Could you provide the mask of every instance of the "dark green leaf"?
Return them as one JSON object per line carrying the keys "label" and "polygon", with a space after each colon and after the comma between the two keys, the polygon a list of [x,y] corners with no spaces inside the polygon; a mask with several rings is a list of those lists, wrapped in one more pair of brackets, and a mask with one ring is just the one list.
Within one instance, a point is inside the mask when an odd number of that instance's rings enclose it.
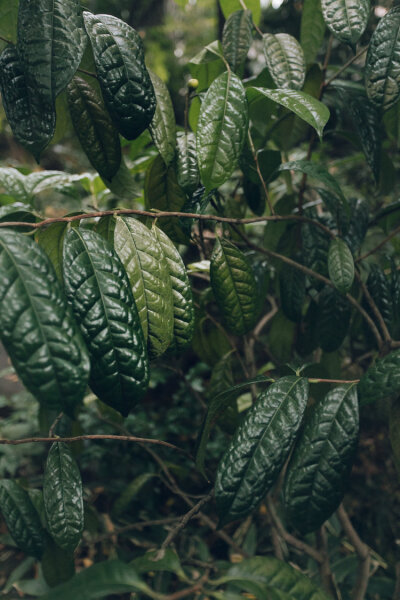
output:
{"label": "dark green leaf", "polygon": [[171,98],[166,84],[154,73],[150,73],[150,77],[153,85],[157,104],[154,116],[149,126],[149,129],[154,143],[167,166],[171,163],[175,155],[176,131],[175,116]]}
{"label": "dark green leaf", "polygon": [[[390,327],[392,321],[393,311],[392,299],[390,282],[383,271],[379,266],[374,264],[372,267],[366,283],[371,296],[382,316],[387,326]],[[366,299],[364,301],[364,305],[368,312],[374,316]]]}
{"label": "dark green leaf", "polygon": [[281,306],[286,317],[292,321],[297,322],[301,319],[302,314],[302,310],[306,295],[306,279],[304,273],[301,271],[285,265],[281,269],[279,278],[280,284],[280,290]]}
{"label": "dark green leaf", "polygon": [[238,164],[239,159],[247,135],[248,121],[248,110],[246,96],[242,82],[234,73],[226,72],[218,77],[211,85],[202,103],[197,130],[197,154],[201,180],[207,191],[221,186],[231,176]]}
{"label": "dark green leaf", "polygon": [[217,326],[209,319],[205,316],[200,317],[196,317],[195,330],[192,345],[194,351],[199,357],[201,361],[213,367],[225,354],[231,350],[231,346],[228,338],[222,326]]}
{"label": "dark green leaf", "polygon": [[326,286],[321,292],[319,297],[316,328],[320,347],[326,352],[333,352],[339,348],[344,340],[348,331],[351,315],[351,308],[349,303],[339,292],[334,289]]}
{"label": "dark green leaf", "polygon": [[17,50],[14,46],[8,46],[0,56],[0,88],[4,110],[12,130],[18,142],[31,152],[38,161],[43,150],[49,143],[53,136],[55,129],[55,108],[52,100],[39,96],[38,91],[33,84],[28,84],[24,69]]}
{"label": "dark green leaf", "polygon": [[159,476],[155,473],[142,473],[136,477],[133,481],[125,486],[120,496],[118,497],[113,506],[112,511],[113,516],[120,517],[128,509],[135,498],[146,484],[153,478]]}
{"label": "dark green leaf", "polygon": [[248,515],[259,503],[275,482],[290,451],[291,447],[301,423],[308,398],[308,383],[306,379],[292,376],[282,378],[270,386],[268,390],[260,395],[256,403],[247,413],[218,467],[215,488],[216,503],[221,525]]}
{"label": "dark green leaf", "polygon": [[41,563],[41,566],[44,578],[49,587],[54,587],[70,579],[74,576],[75,572],[74,557],[72,553],[64,550],[57,545],[50,536],[46,536],[46,544]]}
{"label": "dark green leaf", "polygon": [[8,479],[0,480],[0,510],[7,525],[10,534],[19,548],[27,554],[40,558],[43,552],[44,546],[44,531],[41,525],[38,514],[35,509],[31,501],[27,492],[23,489],[13,480]]}
{"label": "dark green leaf", "polygon": [[344,495],[357,446],[359,423],[359,416],[356,386],[342,385],[329,392],[324,399],[313,406],[306,418],[306,423],[289,462],[284,488],[285,507],[288,518],[295,528],[304,534],[318,529],[338,507]]}
{"label": "dark green leaf", "polygon": [[92,165],[99,173],[101,177],[111,180],[120,168],[121,160],[121,148],[118,133],[115,128],[108,113],[105,109],[102,100],[94,89],[85,81],[79,77],[75,77],[67,87],[68,104],[75,131],[83,149]]}
{"label": "dark green leaf", "polygon": [[114,237],[114,246],[125,268],[130,282],[145,338],[148,342],[149,352],[153,358],[164,353],[172,342],[174,326],[173,295],[167,263],[161,247],[150,230],[137,219],[118,217],[115,228]]}
{"label": "dark green leaf", "polygon": [[182,567],[178,556],[174,550],[166,549],[162,558],[158,558],[159,550],[150,550],[143,555],[133,560],[131,564],[139,574],[143,573],[165,571],[175,573],[179,578],[184,580],[187,579]]}
{"label": "dark green leaf", "polygon": [[185,266],[179,253],[172,242],[164,232],[157,227],[153,227],[152,232],[155,236],[161,248],[164,255],[171,284],[173,299],[174,321],[174,338],[170,348],[179,352],[185,349],[191,342],[194,330],[194,310],[191,286],[189,280]]}
{"label": "dark green leaf", "polygon": [[237,10],[229,16],[225,23],[222,38],[222,46],[224,55],[229,64],[234,72],[240,71],[245,61],[253,39],[253,28],[251,12],[248,10]]}
{"label": "dark green leaf", "polygon": [[219,0],[222,11],[225,18],[228,18],[230,14],[240,9],[243,9],[243,5],[247,9],[251,11],[255,23],[259,23],[261,16],[261,7],[260,0]]}
{"label": "dark green leaf", "polygon": [[[160,211],[176,212],[181,210],[186,201],[186,197],[185,193],[178,183],[174,165],[167,167],[161,156],[157,156],[148,169],[146,174],[145,189],[145,195],[146,207],[156,209]],[[168,236],[176,243],[187,243],[188,240],[183,231],[177,218],[160,218],[159,225]]]}
{"label": "dark green leaf", "polygon": [[130,140],[137,138],[151,123],[156,109],[156,99],[152,83],[144,61],[144,52],[142,40],[136,31],[124,22],[117,18],[109,15],[94,15],[85,11],[83,15],[86,29],[91,42],[98,77],[106,106],[121,135]]}
{"label": "dark green leaf", "polygon": [[79,0],[41,0],[33,2],[29,0],[19,0],[18,29],[18,49],[27,79],[27,85],[30,92],[38,93],[42,101],[52,102],[66,87],[74,75],[82,59],[87,42]]}
{"label": "dark green leaf", "polygon": [[363,199],[351,199],[350,202],[351,212],[351,216],[348,230],[344,238],[345,241],[354,255],[358,251],[364,239],[368,229],[369,219],[369,209],[368,202]]}
{"label": "dark green leaf", "polygon": [[289,89],[300,90],[304,84],[305,76],[305,62],[302,48],[296,39],[292,36],[286,33],[268,34],[263,35],[263,43],[264,53],[269,71],[276,87]]}
{"label": "dark green leaf", "polygon": [[63,256],[63,265],[66,294],[89,351],[91,366],[90,387],[99,398],[126,416],[134,405],[146,392],[148,381],[148,365],[144,339],[139,317],[132,294],[130,283],[121,262],[109,243],[101,236],[89,230],[80,228],[69,230],[65,237]]}
{"label": "dark green leaf", "polygon": [[326,24],[332,33],[341,41],[349,44],[355,46],[365,29],[369,18],[370,8],[370,0],[359,0],[355,2],[352,0],[321,0],[322,10]]}
{"label": "dark green leaf", "polygon": [[61,222],[58,223],[54,223],[47,227],[39,229],[36,236],[36,239],[40,247],[44,250],[51,261],[59,281],[63,284],[62,261],[63,247],[64,237],[69,223]]}
{"label": "dark green leaf", "polygon": [[368,404],[399,393],[400,389],[400,348],[393,351],[382,359],[378,359],[374,365],[368,369],[361,379],[358,388],[360,403],[362,405]]}
{"label": "dark green leaf", "polygon": [[94,600],[100,598],[105,598],[115,594],[121,594],[138,591],[152,597],[156,596],[139,577],[136,571],[133,567],[118,560],[112,560],[98,563],[82,571],[74,576],[71,580],[56,587],[41,597],[41,600],[71,600],[71,598],[81,598],[83,592],[85,600]]}
{"label": "dark green leaf", "polygon": [[376,106],[385,110],[394,105],[397,101],[400,95],[400,70],[399,66],[400,54],[400,37],[398,33],[400,25],[400,5],[391,9],[379,22],[371,38],[367,54],[365,71],[366,89],[369,98]]}
{"label": "dark green leaf", "polygon": [[328,263],[329,277],[339,291],[344,294],[348,292],[353,284],[354,276],[354,261],[350,250],[345,242],[339,238],[334,238],[330,244],[328,254]]}
{"label": "dark green leaf", "polygon": [[[304,223],[301,228],[302,244],[302,256],[304,264],[311,269],[327,277],[328,277],[328,259],[329,239],[323,231],[316,227],[308,223]],[[321,285],[317,280],[311,279],[311,283],[316,289],[320,289]],[[316,216],[312,213],[306,216],[314,218]]]}
{"label": "dark green leaf", "polygon": [[48,530],[58,546],[68,552],[72,552],[80,541],[84,525],[83,496],[82,483],[79,469],[69,447],[65,444],[56,441],[51,447],[48,454],[43,483],[43,493]]}
{"label": "dark green leaf", "polygon": [[204,463],[206,448],[211,430],[214,425],[224,414],[231,405],[233,401],[241,390],[255,384],[262,384],[271,383],[272,379],[262,376],[258,376],[241,383],[230,387],[211,398],[206,416],[203,422],[197,445],[196,461],[196,465],[200,472],[204,473]]}
{"label": "dark green leaf", "polygon": [[87,354],[67,306],[53,268],[45,252],[30,238],[10,230],[0,229],[0,328],[2,341],[21,380],[31,393],[42,403],[49,407],[63,407],[66,412],[72,413],[75,407],[82,399],[86,389],[89,367]]}
{"label": "dark green leaf", "polygon": [[305,173],[309,176],[314,178],[321,182],[341,200],[347,205],[347,202],[339,185],[334,177],[327,171],[325,167],[318,163],[306,160],[300,160],[296,161],[292,161],[282,164],[279,169],[281,171],[291,170],[298,171]]}
{"label": "dark green leaf", "polygon": [[176,169],[177,181],[180,186],[188,196],[192,196],[198,188],[200,180],[199,171],[197,162],[196,141],[195,135],[190,132],[184,132],[178,136],[177,141],[178,149]]}
{"label": "dark green leaf", "polygon": [[253,271],[244,254],[228,241],[217,239],[214,248],[211,258],[210,273],[211,284],[218,305],[228,329],[237,335],[242,335],[253,327],[257,318],[257,289]]}
{"label": "dark green leaf", "polygon": [[[250,103],[255,94],[262,94],[273,101],[283,106],[291,111],[314,128],[320,137],[322,137],[324,127],[328,121],[330,114],[329,109],[322,103],[309,94],[300,91],[288,89],[278,89],[272,90],[265,88],[247,88],[247,95]],[[282,165],[281,170],[296,167],[287,167],[288,164],[306,163],[324,169],[318,165],[309,161],[293,161],[289,163]],[[299,165],[298,170],[301,170]]]}
{"label": "dark green leaf", "polygon": [[307,65],[313,63],[323,42],[325,31],[325,24],[322,13],[321,4],[321,0],[305,0],[303,6],[301,22],[300,41],[304,54],[305,61]]}

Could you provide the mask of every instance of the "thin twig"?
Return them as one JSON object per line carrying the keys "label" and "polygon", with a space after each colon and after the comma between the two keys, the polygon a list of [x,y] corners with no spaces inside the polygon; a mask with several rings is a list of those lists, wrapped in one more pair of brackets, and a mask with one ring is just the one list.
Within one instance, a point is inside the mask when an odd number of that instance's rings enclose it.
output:
{"label": "thin twig", "polygon": [[353,526],[347,513],[342,504],[341,504],[337,511],[337,515],[345,533],[354,547],[359,558],[359,564],[356,583],[352,595],[353,600],[364,600],[367,589],[370,572],[370,552],[369,548],[360,538]]}
{"label": "thin twig", "polygon": [[10,40],[0,35],[0,40],[6,42],[8,44],[12,44],[14,43]]}
{"label": "thin twig", "polygon": [[253,140],[249,128],[248,133],[248,138],[254,162],[255,162],[256,168],[257,173],[263,188],[269,209],[272,215],[274,215],[274,209],[271,201],[266,183],[262,175],[259,163],[257,152],[255,148]]}
{"label": "thin twig", "polygon": [[325,589],[329,594],[331,596],[337,600],[339,599],[337,588],[335,584],[333,576],[330,565],[328,548],[326,532],[323,525],[316,533],[317,547],[323,558],[323,562],[319,566],[319,570],[322,584]]}
{"label": "thin twig", "polygon": [[400,226],[395,229],[383,240],[375,247],[361,256],[357,258],[355,262],[359,262],[365,259],[376,252],[395,236],[400,233]]}
{"label": "thin twig", "polygon": [[384,340],[390,345],[392,339],[386,324],[383,318],[382,314],[371,295],[366,285],[362,280],[360,275],[356,269],[355,271],[355,276],[371,309],[377,320],[382,331]]}
{"label": "thin twig", "polygon": [[49,438],[54,437],[54,432],[56,427],[61,420],[63,418],[64,414],[63,412],[60,412],[52,424],[49,430],[49,434],[48,432]]}
{"label": "thin twig", "polygon": [[79,72],[87,75],[96,79],[98,79],[98,78],[97,74],[94,73],[81,68],[77,70]]}
{"label": "thin twig", "polygon": [[197,583],[190,587],[176,592],[170,595],[162,596],[162,600],[179,600],[189,596],[196,597],[196,592],[201,591],[204,584],[208,581],[209,577],[210,570],[208,569],[205,574],[201,577]]}
{"label": "thin twig", "polygon": [[367,51],[368,47],[369,46],[367,46],[363,48],[340,68],[337,72],[324,83],[324,87],[326,88],[327,87],[338,77],[353,63],[359,58]]}

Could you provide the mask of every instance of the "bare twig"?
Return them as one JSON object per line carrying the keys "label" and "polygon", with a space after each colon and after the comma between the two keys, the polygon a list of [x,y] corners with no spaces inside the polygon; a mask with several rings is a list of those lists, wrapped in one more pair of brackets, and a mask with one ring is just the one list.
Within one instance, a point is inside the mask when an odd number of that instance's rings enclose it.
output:
{"label": "bare twig", "polygon": [[317,547],[324,561],[319,565],[319,570],[322,584],[325,589],[335,600],[339,600],[338,592],[334,580],[330,565],[326,532],[323,526],[316,532]]}
{"label": "bare twig", "polygon": [[370,572],[370,552],[369,548],[360,538],[353,526],[347,513],[342,504],[341,504],[337,511],[337,515],[345,533],[354,547],[359,558],[359,564],[356,583],[353,591],[352,598],[354,600],[364,600],[367,589]]}
{"label": "bare twig", "polygon": [[365,46],[367,47],[362,48],[359,52],[350,59],[332,76],[324,83],[324,87],[327,87],[337,78],[352,64],[366,52],[369,46]]}
{"label": "bare twig", "polygon": [[207,569],[206,573],[201,577],[197,583],[190,587],[176,592],[170,595],[162,596],[162,600],[180,600],[181,598],[192,597],[192,598],[196,597],[196,592],[201,591],[204,584],[208,581],[209,577],[210,570]]}
{"label": "bare twig", "polygon": [[52,424],[49,430],[49,434],[48,434],[50,438],[54,436],[54,432],[56,427],[61,420],[63,418],[64,414],[63,412],[60,412]]}
{"label": "bare twig", "polygon": [[98,78],[97,74],[94,73],[81,68],[77,70],[79,72],[87,75],[96,79],[98,79]]}
{"label": "bare twig", "polygon": [[376,252],[381,248],[394,237],[400,233],[400,225],[399,227],[395,228],[389,235],[376,246],[374,248],[367,252],[363,255],[357,258],[355,262],[359,262],[365,259]]}

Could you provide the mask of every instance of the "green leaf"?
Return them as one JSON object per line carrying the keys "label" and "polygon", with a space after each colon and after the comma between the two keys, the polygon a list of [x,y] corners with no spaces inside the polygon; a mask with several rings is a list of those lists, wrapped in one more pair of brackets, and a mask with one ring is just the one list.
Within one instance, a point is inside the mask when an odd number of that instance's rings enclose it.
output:
{"label": "green leaf", "polygon": [[326,352],[333,352],[339,348],[343,342],[348,332],[351,315],[351,307],[347,300],[338,291],[333,288],[325,287],[322,291],[319,297],[318,308],[316,319],[316,329],[320,347]]}
{"label": "green leaf", "polygon": [[165,260],[170,279],[173,299],[174,325],[174,338],[171,345],[171,349],[181,352],[190,344],[193,336],[195,320],[192,292],[191,287],[186,269],[180,254],[172,242],[164,232],[154,225],[152,232],[155,236],[162,250]]}
{"label": "green leaf", "polygon": [[227,61],[234,72],[240,72],[245,61],[253,39],[253,26],[251,12],[247,10],[237,10],[228,17],[223,28],[222,43],[223,53]]}
{"label": "green leaf", "polygon": [[47,227],[39,229],[36,235],[36,240],[40,247],[45,251],[53,266],[60,283],[63,283],[62,264],[63,245],[65,233],[69,223],[61,222],[57,223],[54,223]]}
{"label": "green leaf", "polygon": [[243,335],[253,327],[257,318],[257,288],[253,271],[244,254],[227,240],[217,238],[211,258],[210,273],[211,285],[220,311],[229,330],[236,335]]}
{"label": "green leaf", "polygon": [[18,27],[18,49],[27,79],[29,92],[33,91],[38,93],[43,102],[53,103],[55,99],[66,87],[74,75],[82,59],[86,47],[87,39],[84,28],[81,9],[79,0],[41,0],[34,2],[27,0],[19,0]]}
{"label": "green leaf", "polygon": [[186,580],[187,578],[183,570],[178,556],[175,551],[169,549],[165,549],[162,559],[158,557],[160,551],[156,550],[151,550],[147,552],[144,555],[134,559],[131,564],[139,574],[151,572],[155,572],[166,571],[174,573],[182,580]]}
{"label": "green leaf", "polygon": [[159,356],[165,352],[172,342],[174,327],[174,320],[173,297],[168,267],[161,247],[150,230],[138,220],[131,218],[117,217],[114,235],[114,246],[123,264],[128,276],[139,315],[145,339],[148,340],[149,354],[153,357]]}
{"label": "green leaf", "polygon": [[[322,230],[309,223],[303,223],[301,227],[302,245],[302,262],[308,267],[326,277],[329,277],[328,268],[328,254],[330,239]],[[320,289],[324,284],[311,278],[311,284],[316,289]],[[312,212],[311,214],[306,211],[306,216],[310,218],[315,218],[315,213]],[[335,195],[334,199],[337,204],[337,199]]]}
{"label": "green leaf", "polygon": [[71,579],[75,573],[74,557],[72,553],[64,550],[57,545],[50,536],[46,536],[46,543],[41,562],[41,567],[45,581],[49,587],[53,587]]}
{"label": "green leaf", "polygon": [[[265,594],[264,598],[267,600],[305,600],[328,600],[328,596],[312,582],[309,578],[304,575],[297,569],[288,564],[273,557],[256,556],[244,560],[230,568],[226,576],[220,579],[218,583],[235,583],[240,586],[242,586],[251,583],[255,584],[261,592]],[[275,592],[276,596],[272,596]]]}
{"label": "green leaf", "polygon": [[305,65],[304,54],[302,48],[296,39],[292,36],[286,33],[270,34],[268,33],[263,36],[263,47],[268,69],[275,84],[279,88],[299,90],[303,87],[305,76]]}
{"label": "green leaf", "polygon": [[322,12],[327,26],[334,36],[341,41],[349,44],[354,47],[365,30],[369,18],[370,10],[370,0],[359,0],[355,2],[352,0],[321,0]]}
{"label": "green leaf", "polygon": [[325,29],[325,23],[322,12],[321,4],[321,0],[305,0],[303,5],[301,21],[300,42],[303,49],[305,61],[307,65],[314,62],[324,39]]}
{"label": "green leaf", "polygon": [[392,352],[383,358],[377,360],[375,364],[367,370],[361,379],[358,385],[359,400],[361,406],[374,402],[399,393],[400,389],[400,348]]}
{"label": "green leaf", "polygon": [[[368,277],[366,284],[371,296],[382,316],[387,326],[390,327],[392,321],[393,311],[391,288],[389,280],[382,269],[377,265],[373,264],[371,267],[371,271]],[[369,313],[374,317],[370,306],[366,299],[364,299],[363,305]]]}
{"label": "green leaf", "polygon": [[365,68],[365,81],[367,94],[370,100],[378,107],[387,110],[396,103],[400,95],[400,70],[399,66],[400,54],[400,37],[398,33],[400,25],[400,5],[391,9],[379,22],[371,38],[368,49]]}
{"label": "green leaf", "polygon": [[214,324],[210,319],[205,316],[200,317],[196,316],[195,330],[192,345],[194,351],[198,356],[202,362],[212,366],[222,358],[225,354],[231,350],[231,347],[229,339],[222,326]]}
{"label": "green leaf", "polygon": [[[329,109],[322,103],[307,93],[288,89],[282,90],[278,89],[274,90],[265,88],[247,88],[247,94],[249,102],[257,95],[262,94],[268,98],[290,110],[303,120],[305,121],[315,129],[320,137],[322,138],[323,130],[330,117]],[[293,161],[290,163],[285,163],[280,170],[284,170],[286,164],[302,163],[306,163],[310,161]],[[316,169],[321,167],[315,163],[309,163],[315,165]]]}
{"label": "green leaf", "polygon": [[71,600],[71,598],[80,598],[84,592],[84,600],[94,600],[100,598],[105,598],[115,594],[121,594],[138,591],[155,599],[156,596],[139,577],[136,571],[133,567],[118,560],[113,560],[98,563],[80,572],[67,582],[57,586],[41,597],[41,600]]}
{"label": "green leaf", "polygon": [[304,273],[298,269],[294,269],[288,265],[284,265],[281,269],[279,278],[280,286],[280,292],[281,306],[284,313],[287,318],[294,322],[297,322],[301,320],[303,306],[306,296],[306,279]]}
{"label": "green leaf", "polygon": [[228,18],[230,14],[244,7],[252,12],[253,19],[256,24],[260,23],[261,13],[261,7],[260,0],[219,0],[220,5],[222,11],[225,18]]}
{"label": "green leaf", "polygon": [[24,552],[37,558],[41,557],[44,547],[44,531],[41,525],[39,517],[29,497],[28,493],[13,480],[3,478],[0,482],[0,511],[6,523],[8,530],[18,547]]}
{"label": "green leaf", "polygon": [[124,488],[121,494],[117,499],[114,504],[112,509],[112,513],[115,517],[119,517],[127,510],[134,499],[139,493],[144,486],[152,479],[158,475],[155,473],[142,473],[137,477],[129,484]]}
{"label": "green leaf", "polygon": [[178,155],[177,153],[176,172],[177,180],[178,184],[188,196],[192,196],[195,193],[199,186],[200,178],[197,160],[196,143],[196,139],[194,134],[190,132],[183,132],[177,137]]}
{"label": "green leaf", "polygon": [[68,86],[67,91],[68,104],[74,128],[81,145],[91,164],[99,173],[101,177],[111,180],[117,172],[121,164],[121,147],[118,133],[115,128],[108,113],[105,109],[102,100],[95,90],[84,80],[75,76]]}
{"label": "green leaf", "polygon": [[[156,209],[160,211],[175,212],[181,210],[186,201],[186,197],[185,193],[178,183],[177,176],[174,165],[167,166],[162,158],[159,154],[149,167],[146,174],[145,187],[144,191],[145,195],[146,208]],[[175,243],[188,243],[188,239],[181,227],[177,218],[171,217],[160,219],[159,226]]]}
{"label": "green leaf", "polygon": [[328,254],[328,263],[329,277],[339,291],[344,294],[350,290],[354,279],[354,262],[352,254],[349,248],[345,242],[339,238],[334,238],[330,244]]}
{"label": "green leaf", "polygon": [[68,552],[73,552],[80,541],[84,525],[83,496],[82,483],[79,469],[69,447],[65,444],[56,441],[51,447],[48,454],[44,475],[43,486],[43,494],[48,530],[58,546]]}
{"label": "green leaf", "polygon": [[27,150],[31,152],[38,162],[41,153],[51,140],[55,131],[55,108],[52,101],[41,97],[38,93],[38,89],[32,84],[28,84],[23,64],[20,59],[17,49],[13,46],[8,46],[0,56],[0,88],[4,110],[8,121],[15,137]]}
{"label": "green leaf", "polygon": [[89,361],[76,327],[68,309],[54,270],[47,255],[32,239],[14,231],[2,229],[0,235],[0,329],[2,341],[19,376],[26,387],[40,402],[49,407],[62,408],[70,415],[83,398],[86,388],[89,371]]}
{"label": "green leaf", "polygon": [[[191,59],[188,65],[191,75],[199,81],[197,92],[201,92],[208,89],[212,82],[221,74],[226,70],[226,66],[223,60],[223,52],[221,44],[218,40],[216,40],[204,47],[195,57]],[[200,104],[199,97],[194,97],[192,101],[191,108],[195,105],[197,100]]]}
{"label": "green leaf", "polygon": [[338,507],[344,496],[357,446],[359,425],[359,413],[356,386],[342,385],[330,391],[325,398],[313,406],[306,418],[306,423],[289,462],[284,487],[285,511],[292,525],[303,534],[316,530],[325,522]]}
{"label": "green leaf", "polygon": [[247,135],[248,121],[248,112],[246,96],[242,82],[234,73],[226,72],[218,77],[211,85],[202,103],[197,130],[197,154],[201,180],[207,191],[219,187],[228,180],[237,167],[240,155]]}
{"label": "green leaf", "polygon": [[231,405],[240,390],[255,384],[271,383],[272,379],[260,375],[239,384],[232,386],[213,397],[210,401],[205,419],[204,419],[197,443],[196,466],[205,477],[204,464],[206,448],[211,430],[215,424],[224,414]]}
{"label": "green leaf", "polygon": [[347,206],[347,202],[339,185],[336,180],[326,169],[326,168],[318,163],[306,160],[299,160],[297,161],[290,161],[283,164],[279,167],[279,171],[284,171],[289,170],[298,171],[305,173],[309,176],[314,178],[321,182],[341,200]]}
{"label": "green leaf", "polygon": [[63,264],[66,295],[80,328],[88,349],[91,362],[90,386],[99,399],[120,412],[126,417],[135,403],[140,400],[147,388],[149,374],[147,356],[140,320],[132,294],[130,283],[121,262],[109,243],[100,235],[89,230],[80,228],[69,230],[65,237],[63,256]]}
{"label": "green leaf", "polygon": [[9,2],[9,0],[0,0],[0,35],[8,40],[15,43],[17,39],[17,31],[18,9],[18,2]]}
{"label": "green leaf", "polygon": [[352,211],[348,230],[344,238],[345,241],[354,255],[358,251],[363,241],[368,230],[369,222],[369,205],[367,201],[363,199],[351,199],[350,204]]}
{"label": "green leaf", "polygon": [[308,399],[308,383],[306,379],[287,375],[270,386],[267,391],[261,394],[256,403],[246,414],[218,467],[215,486],[216,503],[221,525],[246,516],[251,513],[275,482],[284,464],[301,423]]}
{"label": "green leaf", "polygon": [[145,65],[143,43],[138,33],[124,22],[114,16],[106,15],[94,15],[88,12],[83,13],[85,25],[92,47],[98,78],[106,106],[120,134],[129,140],[136,139],[150,124],[155,113],[156,101],[154,90],[150,77]]}
{"label": "green leaf", "polygon": [[176,135],[176,127],[174,110],[168,89],[164,82],[155,74],[150,71],[150,76],[153,86],[157,103],[155,112],[149,128],[153,141],[167,166],[171,163],[175,155]]}

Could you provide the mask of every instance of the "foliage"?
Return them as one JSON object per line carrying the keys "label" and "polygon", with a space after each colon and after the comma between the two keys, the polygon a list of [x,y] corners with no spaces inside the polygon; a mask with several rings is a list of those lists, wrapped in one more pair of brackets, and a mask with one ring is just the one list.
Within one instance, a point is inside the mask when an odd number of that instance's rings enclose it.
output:
{"label": "foliage", "polygon": [[[25,389],[1,401],[0,508],[8,532],[1,537],[17,561],[5,585],[5,592],[47,599],[125,596],[165,600],[183,597],[312,600],[352,597],[356,600],[395,597],[398,557],[354,515],[360,531],[356,532],[341,501],[358,508],[369,486],[357,480],[365,435],[375,437],[371,414],[389,422],[395,464],[400,464],[397,426],[400,389],[400,205],[397,199],[400,87],[398,33],[399,7],[391,8],[378,22],[368,0],[304,0],[297,34],[289,18],[283,32],[263,21],[260,2],[219,0],[225,21],[220,40],[209,43],[189,61],[190,84],[181,83],[186,107],[178,116],[161,68],[148,71],[146,40],[124,17],[85,11],[78,0],[35,2],[19,0],[18,14],[0,0],[1,35],[7,36],[0,57],[0,87],[7,128],[22,160],[0,167],[0,336],[16,374]],[[73,164],[40,168],[55,156],[56,145],[71,149]]]}

